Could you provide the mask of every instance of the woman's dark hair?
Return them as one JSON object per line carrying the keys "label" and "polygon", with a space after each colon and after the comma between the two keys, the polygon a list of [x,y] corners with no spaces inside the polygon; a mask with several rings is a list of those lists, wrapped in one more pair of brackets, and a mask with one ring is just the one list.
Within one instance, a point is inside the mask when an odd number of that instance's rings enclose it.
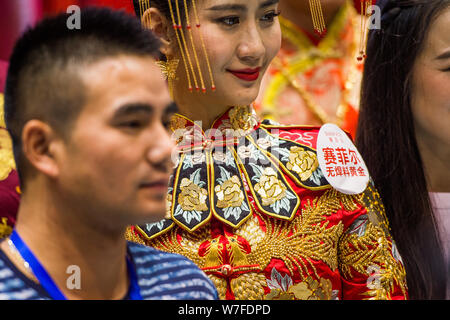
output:
{"label": "woman's dark hair", "polygon": [[415,135],[414,120],[411,108],[411,97],[413,69],[417,57],[421,53],[431,25],[438,15],[450,5],[450,0],[395,1],[389,0],[382,11],[381,30],[370,30],[362,87],[360,113],[356,143],[365,160],[375,184],[381,194],[393,235],[405,265],[410,299],[445,299],[446,287],[446,270],[442,247],[427,188],[427,181]]}

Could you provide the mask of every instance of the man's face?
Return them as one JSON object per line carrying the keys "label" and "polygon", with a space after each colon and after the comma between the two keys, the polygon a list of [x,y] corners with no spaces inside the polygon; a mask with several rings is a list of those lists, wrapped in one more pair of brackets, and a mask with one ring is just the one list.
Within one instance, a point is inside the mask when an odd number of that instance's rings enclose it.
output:
{"label": "man's face", "polygon": [[66,144],[60,166],[59,183],[69,205],[75,205],[84,212],[96,212],[95,216],[87,218],[115,227],[125,224],[135,224],[156,221],[163,218],[165,211],[165,201],[170,170],[170,156],[173,145],[166,127],[175,108],[171,100],[164,80],[159,69],[152,58],[125,55],[106,59],[88,66],[81,73],[81,77],[87,89],[87,100],[76,121]]}

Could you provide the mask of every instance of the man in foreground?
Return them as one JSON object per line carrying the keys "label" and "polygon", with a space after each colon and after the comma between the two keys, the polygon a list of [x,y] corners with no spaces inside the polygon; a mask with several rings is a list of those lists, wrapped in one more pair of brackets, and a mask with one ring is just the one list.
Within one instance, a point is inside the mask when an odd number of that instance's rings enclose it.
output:
{"label": "man in foreground", "polygon": [[42,22],[32,30],[27,31],[17,43],[11,58],[5,94],[5,120],[13,141],[14,154],[21,182],[22,196],[15,228],[11,236],[0,243],[0,299],[214,299],[218,294],[209,279],[191,262],[184,257],[125,242],[124,235],[127,225],[160,220],[164,214],[172,144],[165,127],[175,107],[154,59],[159,49],[159,42],[148,32],[141,29],[139,21],[122,13],[103,9],[89,9],[81,12],[81,30],[69,30],[66,26],[68,15],[60,15]]}

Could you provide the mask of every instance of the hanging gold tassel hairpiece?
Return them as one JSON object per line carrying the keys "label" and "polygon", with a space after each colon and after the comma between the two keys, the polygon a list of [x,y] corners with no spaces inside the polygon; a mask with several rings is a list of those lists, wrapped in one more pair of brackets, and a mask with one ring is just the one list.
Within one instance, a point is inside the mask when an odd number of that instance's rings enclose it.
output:
{"label": "hanging gold tassel hairpiece", "polygon": [[199,32],[202,49],[204,57],[206,61],[207,66],[210,79],[211,83],[211,90],[215,92],[216,88],[214,80],[210,63],[206,48],[204,41],[203,36],[200,30],[201,26],[199,19],[198,14],[196,3],[196,0],[192,0],[192,4],[195,18],[196,26]]}
{"label": "hanging gold tassel hairpiece", "polygon": [[[206,89],[201,69],[198,57],[196,48],[195,47],[193,35],[192,31],[192,27],[190,22],[189,11],[187,5],[187,0],[183,0],[184,2],[185,13],[186,19],[186,23],[187,33],[188,33],[194,57],[200,80],[202,91],[204,94],[206,91]],[[185,49],[188,50],[188,48]]]}
{"label": "hanging gold tassel hairpiece", "polygon": [[172,5],[171,0],[168,0],[169,7],[172,21],[173,27],[175,33],[182,58],[187,78],[188,84],[188,89],[191,93],[193,90],[192,82],[188,67],[188,63],[186,55],[183,49],[180,33],[182,33],[181,27],[182,26],[178,24],[176,19],[174,13]]}
{"label": "hanging gold tassel hairpiece", "polygon": [[[183,49],[189,66],[190,71],[191,71],[195,86],[195,90],[198,91],[200,90],[197,79],[196,75],[187,43],[183,28],[179,4],[179,0],[175,0],[176,12],[177,20],[176,27],[180,35],[182,41],[182,47],[180,43],[180,50],[183,51]],[[174,15],[171,0],[168,0],[170,9],[172,15]]]}
{"label": "hanging gold tassel hairpiece", "polygon": [[[185,68],[189,83],[192,75],[196,91],[200,91],[200,86],[203,93],[207,91],[205,83],[205,79],[202,72],[201,65],[197,48],[195,46],[191,21],[188,8],[188,0],[175,0],[175,5],[176,15],[171,0],[168,0],[169,7],[175,31],[177,34],[178,44],[185,63]],[[202,48],[204,59],[206,60],[206,64],[210,78],[212,91],[216,90],[209,59],[201,31],[201,25],[198,16],[197,6],[195,0],[191,0],[192,8],[198,33]],[[181,18],[180,7],[179,1],[183,1],[184,8],[185,10],[187,35],[185,35]],[[191,83],[188,90],[193,91]],[[192,52],[193,60],[191,57],[190,48],[192,48]],[[190,46],[187,44],[190,40]],[[196,75],[195,68],[198,72]],[[189,75],[189,71],[191,72],[191,76]]]}
{"label": "hanging gold tassel hairpiece", "polygon": [[151,25],[151,18],[150,14],[144,16],[144,14],[150,7],[150,0],[139,0],[139,5],[141,21],[143,27],[146,28],[150,29]]}
{"label": "hanging gold tassel hairpiece", "polygon": [[[196,92],[201,90],[205,94],[207,90],[201,66],[200,56],[194,42],[194,35],[188,8],[188,0],[167,0],[170,12],[170,16],[187,78],[189,92],[194,92],[194,84]],[[211,83],[211,90],[215,92],[216,88],[209,59],[201,30],[201,25],[199,20],[197,8],[195,0],[191,0],[192,10],[202,49],[203,56],[205,60],[209,75],[209,79]],[[176,71],[179,61],[177,60],[166,61],[158,61],[158,65],[160,66],[163,73],[169,81],[169,87],[173,87],[173,81],[176,76]],[[141,17],[141,21],[144,27],[151,28],[151,18],[149,14],[145,16],[144,12],[150,8],[150,0],[139,0],[139,5]],[[186,35],[185,33],[181,16],[180,1],[183,1],[184,11],[186,18]]]}
{"label": "hanging gold tassel hairpiece", "polygon": [[321,37],[323,37],[326,33],[327,32],[320,0],[309,0],[310,9],[312,17],[313,24],[314,30],[317,35]]}
{"label": "hanging gold tassel hairpiece", "polygon": [[359,53],[357,57],[358,62],[359,61],[363,61],[366,57],[366,48],[368,32],[368,18],[370,17],[371,13],[369,10],[373,3],[373,0],[361,0],[361,8],[360,17],[361,21],[360,28],[361,28],[360,32],[360,36]]}

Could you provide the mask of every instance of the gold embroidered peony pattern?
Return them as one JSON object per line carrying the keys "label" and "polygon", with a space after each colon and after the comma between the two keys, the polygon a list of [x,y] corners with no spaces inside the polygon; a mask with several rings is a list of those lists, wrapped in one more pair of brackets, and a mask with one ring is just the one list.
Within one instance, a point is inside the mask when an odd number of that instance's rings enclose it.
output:
{"label": "gold embroidered peony pattern", "polygon": [[183,178],[180,185],[181,192],[178,197],[178,203],[184,211],[204,211],[208,210],[206,203],[206,201],[208,194],[206,189],[200,187],[190,180],[186,178]]}
{"label": "gold embroidered peony pattern", "polygon": [[331,300],[332,296],[332,285],[330,280],[321,278],[320,280],[316,280],[309,276],[305,281],[297,284],[293,286],[290,290],[294,295],[296,299],[305,300]]}
{"label": "gold embroidered peony pattern", "polygon": [[259,181],[254,188],[257,193],[261,196],[263,206],[269,206],[282,199],[286,196],[286,186],[277,178],[277,174],[274,169],[269,167],[264,169],[263,173]]}
{"label": "gold embroidered peony pattern", "polygon": [[303,147],[290,147],[289,161],[286,165],[287,168],[297,173],[300,177],[301,181],[305,181],[309,179],[313,173],[319,166],[316,154],[310,151],[306,151]]}
{"label": "gold embroidered peony pattern", "polygon": [[218,199],[217,206],[220,208],[239,207],[241,206],[244,200],[244,196],[243,192],[241,188],[241,183],[238,177],[235,175],[230,179],[226,181],[222,184],[215,187],[215,192]]}
{"label": "gold embroidered peony pattern", "polygon": [[304,281],[294,284],[291,278],[286,274],[283,278],[274,268],[272,271],[272,278],[267,281],[271,290],[269,294],[265,295],[264,299],[267,300],[333,300],[337,298],[335,293],[332,289],[332,284],[329,279],[319,278],[318,280],[314,279],[309,275]]}

